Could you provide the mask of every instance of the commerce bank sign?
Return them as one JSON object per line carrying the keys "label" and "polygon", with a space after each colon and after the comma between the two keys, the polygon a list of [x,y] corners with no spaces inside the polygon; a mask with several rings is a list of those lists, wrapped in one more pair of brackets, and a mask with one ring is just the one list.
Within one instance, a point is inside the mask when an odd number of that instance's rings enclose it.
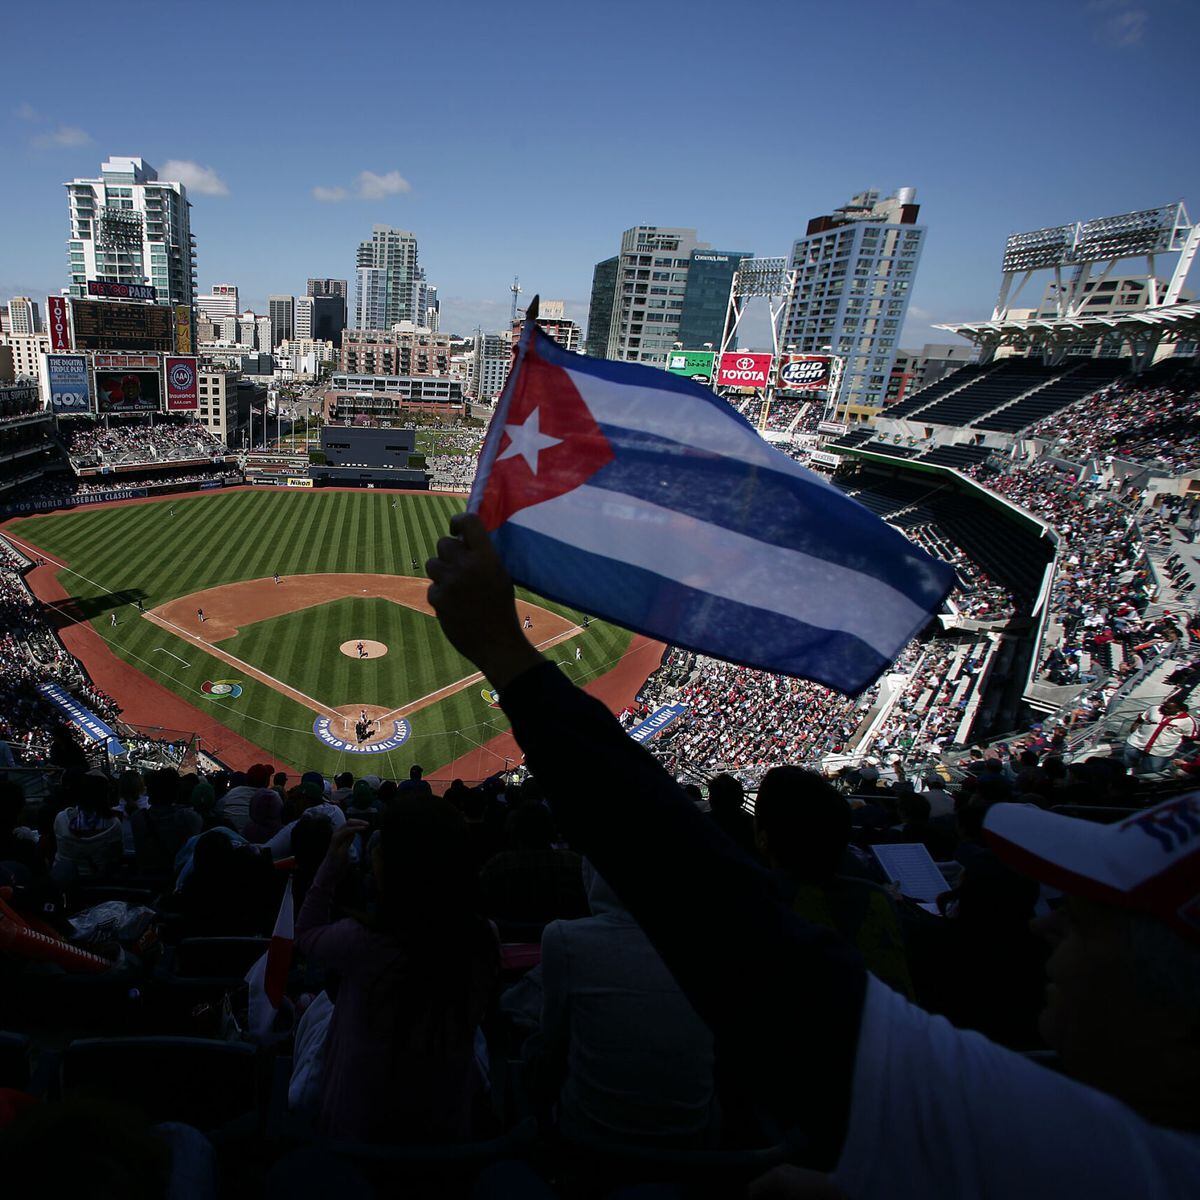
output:
{"label": "commerce bank sign", "polygon": [[716,381],[719,386],[759,389],[765,389],[768,384],[774,356],[768,353],[726,352],[721,355]]}

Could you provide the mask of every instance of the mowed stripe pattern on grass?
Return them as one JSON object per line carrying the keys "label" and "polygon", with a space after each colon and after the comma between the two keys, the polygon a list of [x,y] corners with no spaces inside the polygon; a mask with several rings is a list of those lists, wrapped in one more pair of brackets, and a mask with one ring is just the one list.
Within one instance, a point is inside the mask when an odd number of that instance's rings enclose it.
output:
{"label": "mowed stripe pattern on grass", "polygon": [[[438,495],[273,490],[201,494],[150,504],[136,504],[27,518],[10,530],[71,565],[58,575],[75,608],[119,656],[280,760],[330,773],[363,758],[326,748],[312,736],[313,713],[265,685],[245,679],[243,696],[235,701],[214,702],[201,691],[203,681],[230,678],[230,666],[138,615],[133,602],[140,597],[146,608],[219,584],[247,579],[328,572],[371,572],[420,576],[452,514],[463,509],[462,498]],[[465,753],[508,727],[502,713],[487,706],[473,686],[432,705],[414,717],[411,741],[399,751],[367,759],[378,774],[404,774],[414,760],[431,770]],[[573,676],[585,682],[613,666],[629,643],[627,631],[595,621],[585,635],[556,647],[551,657],[565,661]],[[293,680],[312,651],[305,637],[288,637],[263,655],[276,667],[255,663],[279,679]],[[423,662],[453,653],[431,620],[409,660]],[[579,619],[572,609],[540,599],[545,608]],[[576,639],[584,648],[584,662],[577,668],[572,664]],[[450,666],[440,684],[468,674]],[[300,689],[330,703],[321,690]],[[109,618],[114,611],[120,624],[112,629]]]}
{"label": "mowed stripe pattern on grass", "polygon": [[[249,625],[236,636],[222,641],[219,648],[331,707],[366,703],[392,709],[406,705],[449,683],[475,673],[476,668],[449,645],[433,617],[378,597],[350,597]],[[382,642],[389,653],[376,659],[361,660],[341,653],[341,643],[361,638]],[[294,647],[299,653],[280,656],[280,646]]]}

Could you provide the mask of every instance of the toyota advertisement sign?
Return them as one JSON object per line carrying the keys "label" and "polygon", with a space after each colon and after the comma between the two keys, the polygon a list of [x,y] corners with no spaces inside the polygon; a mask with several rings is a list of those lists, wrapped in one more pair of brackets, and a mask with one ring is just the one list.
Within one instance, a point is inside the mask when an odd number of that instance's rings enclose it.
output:
{"label": "toyota advertisement sign", "polygon": [[164,373],[166,384],[166,410],[174,412],[198,410],[198,390],[197,359],[193,357],[177,356],[164,356]]}
{"label": "toyota advertisement sign", "polygon": [[830,386],[831,366],[831,357],[823,355],[809,355],[790,354],[782,356],[779,369],[778,386],[781,390],[796,391],[813,391],[826,389]]}
{"label": "toyota advertisement sign", "polygon": [[60,296],[47,297],[47,322],[52,350],[56,352],[72,349],[70,318],[67,298]]}
{"label": "toyota advertisement sign", "polygon": [[767,353],[726,352],[721,355],[716,382],[719,386],[749,389],[765,389],[768,385],[774,355]]}

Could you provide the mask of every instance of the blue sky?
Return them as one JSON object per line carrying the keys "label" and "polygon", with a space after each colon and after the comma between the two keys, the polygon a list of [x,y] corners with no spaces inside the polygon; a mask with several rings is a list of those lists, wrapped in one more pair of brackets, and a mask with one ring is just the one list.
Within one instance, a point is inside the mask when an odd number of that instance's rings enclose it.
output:
{"label": "blue sky", "polygon": [[987,316],[995,297],[1002,241],[1010,232],[1185,199],[1200,219],[1200,169],[1195,126],[1195,50],[1200,8],[1196,0],[1016,0],[999,5],[939,0],[833,5],[806,0],[564,3],[546,7],[447,0],[440,3],[180,2],[13,4],[5,14],[5,97],[0,119],[5,185],[0,191],[0,295],[44,296],[65,284],[66,207],[63,180],[93,175],[108,154],[139,154],[158,168],[176,162],[190,186],[201,290],[220,280],[239,283],[244,303],[262,311],[268,292],[302,292],[308,276],[351,277],[356,244],[378,222],[411,229],[419,236],[420,260],[442,292],[444,328],[500,327],[507,321],[511,277],[585,315],[593,263],[617,250],[621,230],[636,223],[693,226],[714,246],[783,255],[807,221],[864,188],[916,187],[929,233],[904,341],[945,340],[929,323]]}

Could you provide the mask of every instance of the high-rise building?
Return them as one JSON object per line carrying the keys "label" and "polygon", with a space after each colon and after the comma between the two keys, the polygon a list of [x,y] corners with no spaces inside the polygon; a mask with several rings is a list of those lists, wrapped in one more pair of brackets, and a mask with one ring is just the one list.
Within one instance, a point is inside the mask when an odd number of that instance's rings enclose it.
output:
{"label": "high-rise building", "polygon": [[395,323],[406,320],[420,323],[413,310],[414,288],[418,275],[416,236],[410,232],[382,225],[375,225],[370,240],[360,242],[356,259],[357,280],[355,312],[355,326],[359,329],[388,329]]}
{"label": "high-rise building", "polygon": [[[581,333],[579,326],[565,315],[565,300],[540,300],[537,323],[543,331],[565,349],[574,352],[580,351]],[[526,315],[523,311],[512,325],[512,335],[514,343],[518,338]]]}
{"label": "high-rise building", "polygon": [[293,337],[288,340],[312,339],[313,314],[314,302],[311,296],[305,295],[295,297],[293,308]]}
{"label": "high-rise building", "polygon": [[6,333],[0,336],[0,343],[10,349],[15,377],[19,379],[39,379],[41,359],[43,355],[50,352],[50,336],[44,333],[32,334],[18,334]]}
{"label": "high-rise building", "polygon": [[594,271],[588,323],[587,352],[594,356],[665,365],[669,351],[682,339],[689,348],[709,342],[719,346],[725,322],[732,277],[744,252],[714,250],[706,243],[698,242],[695,229],[637,226],[623,232],[620,256],[598,262]]}
{"label": "high-rise building", "polygon": [[197,295],[195,303],[197,311],[211,320],[215,321],[225,316],[237,315],[240,311],[238,285],[218,283],[213,285],[210,293]]}
{"label": "high-rise building", "polygon": [[425,327],[437,332],[440,316],[440,307],[437,295],[438,290],[436,286],[428,283],[424,268],[418,268],[413,282],[412,315],[410,319],[415,325]]}
{"label": "high-rise building", "polygon": [[272,349],[272,323],[269,316],[260,316],[255,318],[254,324],[256,332],[254,344],[259,352],[265,352],[269,353]]}
{"label": "high-rise building", "polygon": [[336,279],[316,279],[310,278],[307,282],[307,295],[314,297],[340,297],[344,300],[348,298],[348,284],[346,280]]}
{"label": "high-rise building", "polygon": [[685,349],[704,349],[707,345],[719,350],[723,343],[734,276],[742,259],[750,256],[748,251],[721,252],[697,249],[691,256],[677,339]]}
{"label": "high-rise building", "polygon": [[346,324],[347,309],[345,296],[337,294],[312,296],[312,337],[317,340],[331,342],[336,348],[340,348]]}
{"label": "high-rise building", "polygon": [[609,333],[617,290],[617,281],[621,257],[615,256],[595,264],[590,298],[585,349],[588,356],[602,358],[607,356]]}
{"label": "high-rise building", "polygon": [[8,302],[8,315],[7,332],[18,335],[32,335],[41,332],[41,321],[38,303],[26,297],[15,297]]}
{"label": "high-rise building", "polygon": [[913,188],[903,188],[882,201],[874,190],[858,194],[835,212],[810,219],[805,235],[795,241],[789,264],[798,277],[783,321],[782,345],[803,353],[819,353],[830,349],[845,360],[838,405],[863,416],[883,405],[926,231],[916,223],[919,209]]}
{"label": "high-rise building", "polygon": [[154,286],[160,303],[192,304],[196,294],[195,242],[190,229],[189,202],[184,184],[158,179],[157,172],[140,158],[115,156],[102,164],[100,177],[92,179],[79,178],[65,184],[68,194],[70,226],[68,249],[71,297],[85,297],[89,279]]}
{"label": "high-rise building", "polygon": [[293,313],[293,297],[289,295],[273,295],[268,297],[268,307],[271,324],[272,334],[271,349],[285,339],[292,339],[294,334]]}
{"label": "high-rise building", "polygon": [[511,333],[475,334],[472,382],[472,390],[475,398],[481,401],[490,401],[497,397],[503,389],[511,366],[512,350]]}

